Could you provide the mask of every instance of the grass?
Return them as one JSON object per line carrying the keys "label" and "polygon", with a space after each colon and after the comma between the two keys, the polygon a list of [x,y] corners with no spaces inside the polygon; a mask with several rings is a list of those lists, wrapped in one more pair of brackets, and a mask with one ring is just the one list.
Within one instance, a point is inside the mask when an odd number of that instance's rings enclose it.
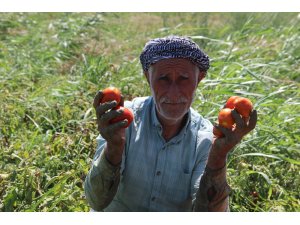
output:
{"label": "grass", "polygon": [[214,122],[219,110],[230,95],[242,95],[250,98],[255,104],[259,118],[256,129],[243,140],[228,157],[228,180],[232,189],[230,201],[231,211],[300,211],[300,129],[300,101],[299,97],[300,61],[300,18],[298,13],[0,13],[0,100],[2,104],[0,110],[0,211],[88,211],[89,209],[84,197],[83,184],[95,150],[97,132],[92,104],[93,98],[97,90],[112,85],[119,87],[128,100],[138,96],[150,95],[150,91],[146,81],[142,74],[138,57],[146,41],[152,38],[173,34],[190,36],[211,56],[212,64],[206,79],[201,82],[193,106],[198,112]]}

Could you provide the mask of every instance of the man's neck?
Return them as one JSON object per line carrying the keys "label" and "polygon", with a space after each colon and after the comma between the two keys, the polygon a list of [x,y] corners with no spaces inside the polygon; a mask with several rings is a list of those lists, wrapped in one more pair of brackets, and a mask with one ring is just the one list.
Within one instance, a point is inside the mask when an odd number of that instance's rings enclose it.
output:
{"label": "man's neck", "polygon": [[162,126],[162,135],[165,140],[168,141],[170,140],[174,137],[179,133],[186,123],[188,117],[188,113],[182,118],[178,120],[174,121],[175,120],[168,120],[160,118],[160,117],[157,112],[158,121],[159,120]]}

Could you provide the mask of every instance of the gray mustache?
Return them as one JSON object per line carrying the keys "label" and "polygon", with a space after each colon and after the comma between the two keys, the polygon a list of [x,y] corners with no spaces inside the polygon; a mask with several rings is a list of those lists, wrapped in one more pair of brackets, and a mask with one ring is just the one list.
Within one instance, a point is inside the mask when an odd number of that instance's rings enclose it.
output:
{"label": "gray mustache", "polygon": [[174,100],[172,100],[167,97],[162,97],[159,102],[161,103],[174,104],[186,103],[189,101],[184,97],[179,97],[178,99]]}

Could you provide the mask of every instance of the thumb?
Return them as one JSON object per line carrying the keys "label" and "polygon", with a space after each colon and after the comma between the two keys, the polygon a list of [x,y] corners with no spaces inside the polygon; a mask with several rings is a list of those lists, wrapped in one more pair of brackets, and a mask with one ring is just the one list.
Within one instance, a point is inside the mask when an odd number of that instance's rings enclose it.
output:
{"label": "thumb", "polygon": [[121,99],[119,105],[120,106],[124,106],[124,97],[125,96],[121,95]]}

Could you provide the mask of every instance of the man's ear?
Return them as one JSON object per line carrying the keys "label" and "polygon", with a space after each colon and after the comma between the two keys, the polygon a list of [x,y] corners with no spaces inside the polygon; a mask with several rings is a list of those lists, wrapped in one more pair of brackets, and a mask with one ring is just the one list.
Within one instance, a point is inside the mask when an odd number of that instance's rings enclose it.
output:
{"label": "man's ear", "polygon": [[199,84],[201,80],[205,77],[206,73],[205,71],[200,71],[198,74],[198,84]]}

